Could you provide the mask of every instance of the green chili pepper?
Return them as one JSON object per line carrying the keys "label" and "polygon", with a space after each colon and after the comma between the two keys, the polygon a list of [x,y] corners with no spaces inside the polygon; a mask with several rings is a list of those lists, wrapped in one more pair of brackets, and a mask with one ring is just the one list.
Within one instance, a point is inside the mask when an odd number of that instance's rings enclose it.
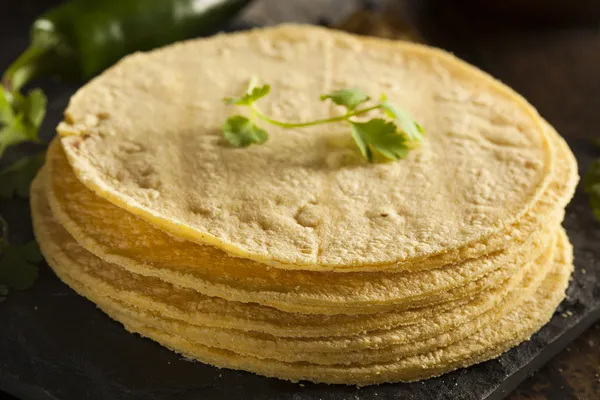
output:
{"label": "green chili pepper", "polygon": [[43,15],[34,22],[31,33],[31,45],[8,69],[2,77],[0,89],[0,158],[7,147],[26,141],[38,142],[38,131],[45,114],[46,98],[40,89],[34,89],[26,95],[20,93],[22,86],[39,76],[48,75],[70,78],[89,79],[131,52],[150,49],[195,36],[210,33],[233,16],[252,0],[71,0]]}
{"label": "green chili pepper", "polygon": [[31,46],[7,69],[2,81],[13,90],[18,90],[31,79],[42,74],[47,74],[88,79],[114,63],[126,54],[139,50],[147,50],[180,40],[211,32],[238,12],[250,0],[72,0],[46,13],[34,22],[31,34]]}

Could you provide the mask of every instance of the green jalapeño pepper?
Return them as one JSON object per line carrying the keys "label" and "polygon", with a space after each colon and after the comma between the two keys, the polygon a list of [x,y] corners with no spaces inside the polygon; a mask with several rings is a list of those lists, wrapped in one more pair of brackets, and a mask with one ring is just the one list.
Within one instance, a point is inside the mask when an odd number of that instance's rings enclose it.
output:
{"label": "green jalape\u00f1o pepper", "polygon": [[0,158],[6,148],[24,142],[39,142],[38,132],[45,115],[46,98],[41,90],[35,89],[25,95],[20,92],[21,88],[34,78],[44,75],[51,75],[67,78],[89,79],[114,63],[127,54],[139,50],[147,50],[180,40],[212,32],[242,9],[251,0],[71,0],[43,15],[34,22],[31,33],[31,45],[8,69],[2,77],[0,89]]}
{"label": "green jalape\u00f1o pepper", "polygon": [[88,79],[114,63],[126,54],[139,50],[147,50],[187,38],[212,32],[239,11],[249,0],[72,0],[44,14],[34,22],[31,34],[31,46],[7,69],[2,82],[13,90],[18,90],[27,82],[38,75],[47,74]]}

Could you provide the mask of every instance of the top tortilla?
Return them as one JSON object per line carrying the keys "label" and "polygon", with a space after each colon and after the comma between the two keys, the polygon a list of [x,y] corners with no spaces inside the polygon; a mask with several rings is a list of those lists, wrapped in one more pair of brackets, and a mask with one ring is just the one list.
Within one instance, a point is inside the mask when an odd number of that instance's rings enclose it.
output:
{"label": "top tortilla", "polygon": [[[157,51],[131,55],[75,93],[59,128],[66,154],[80,180],[99,195],[179,238],[215,246],[235,255],[282,268],[338,271],[394,267],[399,263],[423,259],[482,240],[523,216],[547,187],[555,156],[536,111],[514,92],[487,75],[444,52],[420,45],[366,38],[315,27],[289,25],[175,44]],[[228,116],[243,110],[224,105],[221,98],[242,93],[252,76],[273,86],[271,94],[259,102],[261,109],[278,120],[307,120],[340,114],[341,110],[317,100],[320,94],[344,87],[359,87],[374,97],[384,92],[391,101],[408,110],[426,128],[427,140],[404,160],[391,163],[367,164],[352,145],[339,144],[339,137],[349,137],[347,125],[326,125],[298,130],[283,130],[268,125],[271,138],[266,144],[242,149],[232,148],[223,141],[220,127]]]}

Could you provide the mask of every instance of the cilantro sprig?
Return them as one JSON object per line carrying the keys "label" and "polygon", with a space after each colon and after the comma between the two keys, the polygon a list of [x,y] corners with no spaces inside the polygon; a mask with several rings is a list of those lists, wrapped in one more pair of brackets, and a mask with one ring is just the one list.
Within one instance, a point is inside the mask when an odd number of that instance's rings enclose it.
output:
{"label": "cilantro sprig", "polygon": [[[224,98],[225,104],[247,107],[250,112],[250,117],[235,115],[229,117],[222,127],[224,137],[233,147],[246,147],[253,144],[264,144],[269,138],[268,133],[256,124],[259,120],[269,124],[285,128],[300,128],[318,125],[346,121],[350,126],[350,133],[360,152],[364,158],[370,162],[374,162],[376,153],[390,160],[398,160],[407,156],[410,150],[424,138],[424,132],[421,126],[404,110],[388,101],[385,95],[382,95],[377,103],[370,106],[365,105],[372,99],[359,88],[345,88],[320,96],[320,101],[330,101],[345,108],[346,112],[342,115],[334,117],[303,122],[292,122],[276,120],[262,113],[255,103],[269,94],[271,89],[270,85],[257,86],[254,78],[243,96]],[[380,110],[385,118],[374,118],[367,121],[360,121],[355,118],[375,110]]]}
{"label": "cilantro sprig", "polygon": [[24,142],[40,142],[38,134],[41,124],[45,116],[47,100],[43,92],[39,89],[32,90],[25,95],[15,90],[9,90],[4,86],[0,86],[0,159],[7,147]]}
{"label": "cilantro sprig", "polygon": [[[9,242],[8,225],[0,214],[0,303],[4,300],[11,289],[27,289],[34,283],[38,276],[37,264],[43,259],[36,242],[32,241],[21,245],[16,245]],[[15,195],[26,199],[29,195],[29,186],[37,171],[43,163],[45,154],[42,152],[29,157],[22,158],[0,171],[0,199],[12,199]]]}
{"label": "cilantro sprig", "polygon": [[29,195],[29,186],[35,176],[44,163],[45,157],[45,151],[40,152],[28,157],[21,158],[0,171],[0,199],[9,199],[16,195],[22,198],[27,198]]}
{"label": "cilantro sprig", "polygon": [[[27,68],[17,68],[19,63],[16,63],[4,73],[0,87],[0,160],[7,148],[25,142],[40,143],[39,130],[46,113],[47,98],[40,89],[34,89],[25,94],[20,91],[22,87],[33,75],[33,71]],[[8,233],[8,226],[5,220],[0,215],[0,302],[4,300],[8,294],[10,289],[25,289],[31,286],[37,278],[37,264],[41,261],[42,257],[35,241],[20,245],[9,244]],[[8,199],[16,195],[23,197],[28,197],[29,185],[44,160],[43,153],[21,159],[0,171],[0,199]]]}
{"label": "cilantro sprig", "polygon": [[35,240],[26,244],[17,246],[9,244],[8,237],[8,226],[5,220],[0,216],[0,303],[4,300],[11,289],[16,289],[23,290],[31,287],[38,277],[38,270],[37,265],[43,258]]}

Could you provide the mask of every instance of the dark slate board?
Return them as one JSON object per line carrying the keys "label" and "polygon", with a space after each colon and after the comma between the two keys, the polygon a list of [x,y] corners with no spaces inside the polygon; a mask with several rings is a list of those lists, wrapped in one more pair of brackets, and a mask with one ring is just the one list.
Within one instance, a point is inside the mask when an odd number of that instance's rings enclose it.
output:
{"label": "dark slate board", "polygon": [[[260,377],[249,373],[218,369],[198,363],[187,361],[147,339],[126,333],[121,326],[104,315],[91,303],[80,297],[58,280],[46,265],[42,265],[40,279],[31,290],[13,293],[0,307],[0,389],[26,400],[109,400],[169,400],[206,399],[307,400],[466,399],[500,399],[600,318],[600,225],[593,218],[584,193],[579,189],[575,198],[568,208],[565,226],[575,247],[576,272],[568,290],[569,299],[562,304],[550,323],[529,341],[494,360],[438,378],[413,384],[391,384],[362,388],[307,384],[301,385]],[[4,49],[0,55],[1,68],[25,45],[24,28],[16,26],[18,21],[27,21],[38,12],[32,1],[21,1],[14,22],[3,18],[0,27],[0,48]],[[0,212],[7,217],[12,229],[12,240],[25,241],[32,237],[26,200],[17,200],[0,203]],[[44,128],[44,137],[49,138],[74,87],[55,82],[47,82],[42,85],[51,99],[49,115]],[[583,171],[592,158],[599,155],[585,140],[568,138]],[[26,147],[8,155],[11,159],[34,149]]]}

